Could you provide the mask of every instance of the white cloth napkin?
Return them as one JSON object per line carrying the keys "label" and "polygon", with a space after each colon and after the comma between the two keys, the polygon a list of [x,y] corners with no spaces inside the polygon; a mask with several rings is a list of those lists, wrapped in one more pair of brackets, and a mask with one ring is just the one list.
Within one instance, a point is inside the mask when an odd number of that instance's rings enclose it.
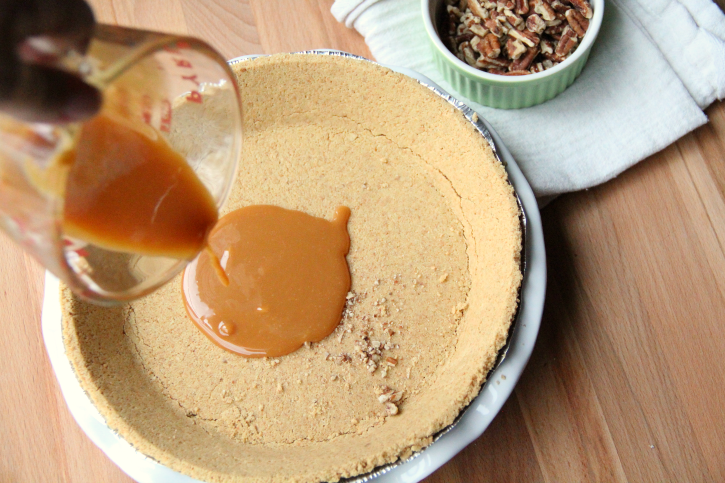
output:
{"label": "white cloth napkin", "polygon": [[725,98],[725,16],[711,0],[607,0],[604,21],[587,65],[578,80],[558,97],[539,106],[517,110],[499,110],[478,105],[456,92],[436,70],[422,19],[420,0],[336,0],[331,10],[336,19],[361,32],[377,62],[410,68],[423,74],[474,108],[494,126],[526,175],[537,196],[542,198],[590,187],[609,180],[637,162],[662,149],[708,120],[702,110],[715,100]]}

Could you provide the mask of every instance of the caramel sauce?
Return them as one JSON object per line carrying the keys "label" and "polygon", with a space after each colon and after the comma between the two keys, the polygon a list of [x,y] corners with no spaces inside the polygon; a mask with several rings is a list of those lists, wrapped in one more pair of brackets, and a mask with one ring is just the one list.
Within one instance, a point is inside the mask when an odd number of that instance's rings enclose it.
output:
{"label": "caramel sauce", "polygon": [[71,166],[66,186],[63,227],[66,234],[111,250],[182,259],[192,259],[204,248],[207,235],[218,219],[216,204],[206,188],[182,156],[173,150],[156,131],[145,125],[132,125],[101,114],[84,124],[75,149],[65,154]]}
{"label": "caramel sauce", "polygon": [[293,352],[306,342],[320,341],[332,332],[340,322],[351,280],[346,258],[350,244],[347,227],[350,211],[348,207],[338,207],[332,222],[300,212],[267,205],[256,205],[239,209],[222,217],[209,236],[209,244],[212,254],[205,251],[185,269],[182,281],[183,297],[188,314],[205,335],[218,345],[230,351],[249,357],[280,356]]}

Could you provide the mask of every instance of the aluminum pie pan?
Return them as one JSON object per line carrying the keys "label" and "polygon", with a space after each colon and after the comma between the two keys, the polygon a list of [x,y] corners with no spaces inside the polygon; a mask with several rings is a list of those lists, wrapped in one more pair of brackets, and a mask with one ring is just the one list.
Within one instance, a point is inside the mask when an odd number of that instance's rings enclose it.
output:
{"label": "aluminum pie pan", "polygon": [[[453,423],[436,433],[431,444],[404,460],[380,466],[368,473],[340,480],[344,483],[364,483],[374,481],[383,483],[413,483],[421,480],[435,471],[483,433],[510,395],[531,355],[541,322],[546,284],[546,266],[542,227],[537,202],[529,185],[510,153],[503,144],[494,129],[472,109],[449,94],[429,79],[412,70],[384,65],[392,70],[411,77],[462,112],[465,117],[488,142],[497,158],[505,167],[517,198],[521,213],[522,239],[521,267],[523,278],[519,293],[519,303],[506,344],[501,350],[478,395],[467,408],[463,409]],[[175,471],[138,451],[108,426],[81,386],[70,364],[63,345],[58,279],[46,271],[44,299],[41,324],[45,345],[64,398],[73,417],[89,438],[124,472],[139,483],[203,483],[198,480]],[[367,62],[373,61],[352,54],[333,50],[314,50],[294,53],[298,55],[325,55],[345,57]],[[249,55],[229,60],[230,65],[246,62],[262,55]]]}

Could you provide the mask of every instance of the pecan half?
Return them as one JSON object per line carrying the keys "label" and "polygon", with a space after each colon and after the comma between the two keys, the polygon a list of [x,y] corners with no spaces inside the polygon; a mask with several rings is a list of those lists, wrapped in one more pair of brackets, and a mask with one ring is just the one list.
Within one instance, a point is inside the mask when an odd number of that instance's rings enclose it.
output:
{"label": "pecan half", "polygon": [[545,21],[550,21],[556,19],[556,13],[553,9],[548,3],[543,0],[535,0],[534,12],[539,14]]}
{"label": "pecan half", "polygon": [[470,29],[473,25],[478,25],[480,24],[482,20],[477,16],[474,15],[470,12],[466,13],[460,17],[461,23]]}
{"label": "pecan half", "polygon": [[476,62],[476,58],[474,53],[471,47],[469,42],[463,42],[459,47],[464,57],[464,59],[469,65],[474,66]]}
{"label": "pecan half", "polygon": [[482,44],[483,42],[481,37],[474,35],[470,40],[470,47],[475,51],[481,53]]}
{"label": "pecan half", "polygon": [[458,7],[452,5],[448,5],[446,8],[448,13],[451,14],[455,15],[459,17],[463,14],[461,12],[458,8]]}
{"label": "pecan half", "polygon": [[566,18],[570,27],[574,30],[579,38],[583,38],[589,26],[589,20],[585,18],[582,14],[573,9],[569,9],[566,13]]}
{"label": "pecan half", "polygon": [[488,32],[488,30],[482,26],[478,24],[477,24],[470,26],[470,31],[476,35],[480,37],[484,37]]}
{"label": "pecan half", "polygon": [[494,11],[491,14],[492,18],[495,18],[498,24],[500,25],[504,35],[508,34],[509,30],[515,29],[515,27],[509,23],[503,11],[499,13]]}
{"label": "pecan half", "polygon": [[489,33],[482,39],[480,51],[484,57],[491,59],[499,56],[501,52],[501,46],[499,40],[497,36],[491,33]]}
{"label": "pecan half", "polygon": [[509,37],[506,46],[507,54],[510,59],[517,59],[521,57],[527,50],[526,46],[520,41],[513,38]]}
{"label": "pecan half", "polygon": [[591,6],[587,0],[567,0],[575,9],[587,19],[592,19],[593,13]]}
{"label": "pecan half", "polygon": [[[540,54],[545,58],[545,61],[548,61],[554,63],[558,63],[564,61],[566,58],[566,56],[561,56],[557,55],[554,51],[554,53],[544,53]],[[555,49],[556,51],[556,46]]]}
{"label": "pecan half", "polygon": [[562,33],[567,24],[562,23],[557,25],[552,26],[548,26],[544,32],[545,34],[552,35],[558,35]]}
{"label": "pecan half", "polygon": [[553,54],[554,52],[555,46],[553,41],[549,39],[542,39],[540,45],[540,47],[542,54]]}
{"label": "pecan half", "polygon": [[527,75],[532,73],[526,70],[518,70],[516,71],[512,71],[504,73],[503,75],[508,76],[514,76]]}
{"label": "pecan half", "polygon": [[521,31],[524,27],[524,20],[518,15],[509,10],[505,9],[503,13],[506,20],[511,25],[517,29]]}
{"label": "pecan half", "polygon": [[482,58],[485,56],[484,51],[485,53],[484,46],[484,42],[482,37],[474,36],[472,40],[470,41],[470,45],[474,52],[481,54],[476,58]]}
{"label": "pecan half", "polygon": [[492,17],[485,20],[484,25],[490,32],[492,34],[496,36],[496,37],[500,37],[504,34],[503,29],[499,23],[497,22],[495,18]]}
{"label": "pecan half", "polygon": [[526,29],[537,34],[541,34],[547,27],[545,21],[537,14],[532,14],[527,18],[526,23]]}
{"label": "pecan half", "polygon": [[511,65],[511,61],[501,58],[493,58],[495,59],[487,58],[482,56],[476,63],[476,67],[488,69],[497,69],[501,70],[506,69]]}
{"label": "pecan half", "polygon": [[474,34],[470,32],[466,32],[456,37],[455,38],[456,43],[459,44],[464,42],[471,41],[475,36]]}
{"label": "pecan half", "polygon": [[559,0],[552,0],[550,3],[552,7],[555,11],[559,13],[563,13],[570,9],[570,8]]}
{"label": "pecan half", "polygon": [[456,33],[457,24],[456,23],[458,19],[454,17],[456,16],[451,15],[447,20],[447,22],[445,22],[445,26],[447,27],[447,31],[449,36],[454,36]]}
{"label": "pecan half", "polygon": [[505,9],[512,10],[515,8],[515,4],[514,0],[497,0],[497,7],[501,9]]}
{"label": "pecan half", "polygon": [[539,44],[540,40],[540,36],[528,30],[519,31],[517,30],[513,30],[509,32],[509,36],[514,38],[522,42],[527,46],[532,47]]}
{"label": "pecan half", "polygon": [[481,5],[478,0],[467,0],[467,4],[472,13],[482,19],[488,18],[488,11],[484,9]]}
{"label": "pecan half", "polygon": [[524,71],[528,70],[534,59],[539,52],[539,47],[528,47],[526,54],[522,56],[517,60],[513,61],[509,67],[509,72],[516,71]]}
{"label": "pecan half", "polygon": [[560,57],[568,55],[574,48],[578,42],[577,34],[572,28],[567,25],[562,32],[561,37],[557,46],[555,50],[555,54]]}
{"label": "pecan half", "polygon": [[524,15],[528,13],[529,11],[529,5],[528,0],[515,0],[515,12],[519,15]]}

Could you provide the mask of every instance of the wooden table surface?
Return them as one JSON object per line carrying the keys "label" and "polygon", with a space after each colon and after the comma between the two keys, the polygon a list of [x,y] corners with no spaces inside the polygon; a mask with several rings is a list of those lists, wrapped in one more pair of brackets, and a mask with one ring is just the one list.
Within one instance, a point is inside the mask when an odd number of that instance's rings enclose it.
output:
{"label": "wooden table surface", "polygon": [[[587,191],[561,196],[542,211],[548,255],[549,283],[542,327],[534,354],[515,392],[485,434],[425,481],[431,483],[522,482],[684,482],[725,481],[725,134],[725,102],[716,103],[708,109],[709,123],[605,185]],[[0,482],[127,483],[131,481],[81,432],[68,412],[44,350],[40,328],[43,269],[4,237],[0,237],[0,326],[6,331],[0,341]],[[259,0],[93,0],[96,16],[102,22],[195,35],[210,42],[228,58],[246,54],[335,48],[370,57],[369,51],[359,34],[338,24],[329,12],[332,0],[281,1]]]}

